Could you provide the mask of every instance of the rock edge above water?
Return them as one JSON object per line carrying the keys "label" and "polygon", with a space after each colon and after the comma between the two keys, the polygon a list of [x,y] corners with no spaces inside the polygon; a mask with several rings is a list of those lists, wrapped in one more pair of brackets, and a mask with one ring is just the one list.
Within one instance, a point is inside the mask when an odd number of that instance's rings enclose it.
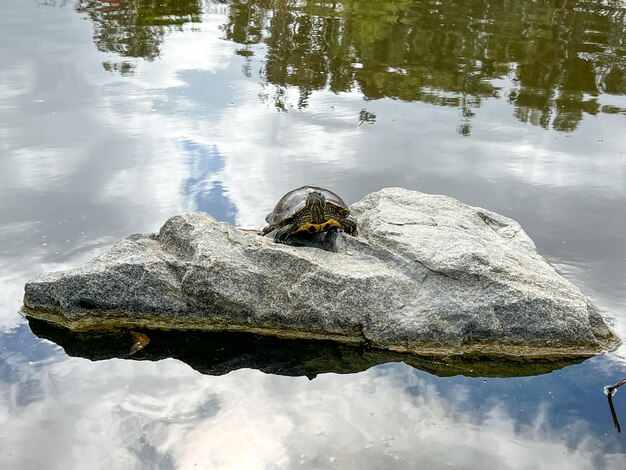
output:
{"label": "rock edge above water", "polygon": [[615,347],[620,343],[592,303],[538,254],[533,242],[515,221],[484,209],[468,206],[446,196],[430,195],[398,188],[389,188],[370,194],[350,208],[359,222],[359,238],[339,233],[306,244],[315,246],[288,246],[217,221],[204,212],[177,215],[169,219],[157,234],[129,236],[84,266],[64,272],[52,272],[38,276],[25,285],[24,311],[30,316],[66,326],[72,330],[137,326],[153,328],[245,331],[286,337],[330,339],[419,354],[445,354],[473,353],[535,357],[592,355]]}

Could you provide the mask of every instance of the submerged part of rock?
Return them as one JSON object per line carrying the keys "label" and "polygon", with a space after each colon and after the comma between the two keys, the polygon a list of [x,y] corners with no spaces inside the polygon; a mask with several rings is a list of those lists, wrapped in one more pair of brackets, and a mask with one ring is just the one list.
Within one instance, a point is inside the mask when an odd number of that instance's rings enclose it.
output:
{"label": "submerged part of rock", "polygon": [[294,376],[306,376],[311,379],[324,373],[347,374],[361,372],[379,364],[400,362],[438,376],[503,377],[516,377],[549,373],[555,370],[581,362],[586,359],[580,357],[572,358],[527,359],[514,356],[492,358],[477,354],[457,354],[435,357],[403,354],[374,348],[344,344],[334,341],[275,338],[271,336],[232,332],[221,332],[141,330],[150,340],[150,344],[133,355],[129,355],[129,345],[135,341],[136,332],[122,329],[75,331],[46,322],[30,318],[29,325],[34,334],[62,346],[66,354],[95,361],[116,358],[154,361],[171,358],[182,361],[201,373],[209,375],[221,375],[243,368],[254,369],[275,375]]}
{"label": "submerged part of rock", "polygon": [[25,288],[25,313],[34,317],[57,323],[74,330],[115,326],[255,332],[293,338],[328,339],[369,345],[396,351],[429,354],[471,353],[526,356],[557,356],[592,355],[616,346],[619,342],[591,302],[538,254],[532,241],[515,221],[484,209],[467,206],[449,197],[424,194],[397,188],[389,188],[369,195],[350,208],[359,223],[359,238],[338,234],[323,242],[327,250],[276,244],[272,240],[216,221],[206,213],[191,213],[170,217],[158,234],[130,236],[82,267],[64,272],[54,272],[35,277]]}

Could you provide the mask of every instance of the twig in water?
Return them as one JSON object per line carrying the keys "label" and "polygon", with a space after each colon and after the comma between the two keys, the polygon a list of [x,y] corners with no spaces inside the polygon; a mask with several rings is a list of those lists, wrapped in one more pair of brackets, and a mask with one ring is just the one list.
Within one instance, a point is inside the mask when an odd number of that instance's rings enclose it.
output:
{"label": "twig in water", "polygon": [[626,384],[626,377],[613,385],[604,387],[604,392],[607,396],[610,409],[613,421],[614,426],[619,434],[621,432],[621,428],[614,406],[613,401],[613,397],[619,387]]}
{"label": "twig in water", "polygon": [[604,389],[604,393],[608,395],[614,396],[616,392],[617,388],[618,388],[626,384],[626,377],[615,384],[610,386],[605,386]]}

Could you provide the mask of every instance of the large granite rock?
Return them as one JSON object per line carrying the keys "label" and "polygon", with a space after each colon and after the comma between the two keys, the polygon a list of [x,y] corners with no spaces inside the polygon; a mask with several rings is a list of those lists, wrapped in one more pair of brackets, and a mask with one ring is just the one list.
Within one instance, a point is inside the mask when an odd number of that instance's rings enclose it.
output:
{"label": "large granite rock", "polygon": [[42,274],[25,285],[25,313],[75,329],[116,326],[138,326],[175,329],[236,330],[300,338],[329,338],[347,342],[366,342],[376,347],[422,354],[480,353],[532,356],[592,355],[619,344],[595,306],[538,254],[532,241],[515,221],[481,208],[470,207],[446,196],[429,195],[391,187],[369,195],[351,207],[359,223],[359,238],[337,233],[304,246],[288,246],[217,221],[205,213],[182,214],[169,218],[158,234],[130,236],[84,266],[69,271]]}

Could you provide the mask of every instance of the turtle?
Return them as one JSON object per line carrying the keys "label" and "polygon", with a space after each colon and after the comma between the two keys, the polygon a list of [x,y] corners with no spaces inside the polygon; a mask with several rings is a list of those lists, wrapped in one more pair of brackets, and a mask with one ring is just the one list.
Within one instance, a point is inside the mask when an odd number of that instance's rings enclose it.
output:
{"label": "turtle", "polygon": [[275,242],[285,242],[290,235],[305,233],[311,234],[340,229],[351,235],[356,236],[357,232],[357,223],[344,201],[335,193],[325,188],[313,186],[303,186],[286,193],[278,202],[273,210],[266,217],[267,226],[263,228],[262,235],[267,235],[275,230],[274,237]]}

